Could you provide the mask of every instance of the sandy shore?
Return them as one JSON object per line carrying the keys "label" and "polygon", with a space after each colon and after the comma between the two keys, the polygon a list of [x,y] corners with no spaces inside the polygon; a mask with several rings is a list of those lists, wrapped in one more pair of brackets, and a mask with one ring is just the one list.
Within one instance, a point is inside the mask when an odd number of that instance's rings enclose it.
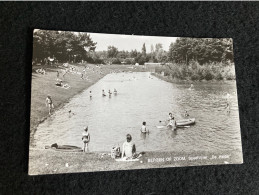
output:
{"label": "sandy shore", "polygon": [[141,156],[139,161],[135,162],[117,162],[113,159],[111,157],[108,152],[96,152],[92,153],[74,152],[65,152],[57,151],[49,149],[41,150],[37,149],[30,150],[29,165],[29,175],[48,174],[68,173],[79,172],[88,172],[103,171],[120,170],[137,169],[158,168],[173,167],[194,166],[207,165],[230,164],[240,164],[242,161],[241,151],[218,151],[214,153],[210,152],[194,152],[190,153],[184,152],[146,152]]}

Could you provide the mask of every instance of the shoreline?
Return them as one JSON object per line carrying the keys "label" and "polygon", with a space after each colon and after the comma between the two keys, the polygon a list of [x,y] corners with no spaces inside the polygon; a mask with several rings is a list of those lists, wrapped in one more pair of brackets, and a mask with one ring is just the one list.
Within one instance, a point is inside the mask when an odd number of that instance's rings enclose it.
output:
{"label": "shoreline", "polygon": [[[30,144],[32,143],[34,135],[39,125],[43,122],[49,117],[48,110],[43,102],[47,94],[51,94],[51,97],[58,96],[57,98],[53,98],[54,108],[51,115],[56,111],[62,108],[67,103],[75,96],[81,93],[86,90],[91,86],[95,84],[101,79],[113,71],[117,71],[121,70],[124,72],[146,72],[146,70],[140,67],[130,68],[128,67],[135,67],[131,65],[102,65],[100,69],[103,73],[95,72],[87,72],[87,76],[90,81],[80,79],[79,75],[68,73],[63,79],[72,87],[68,89],[60,89],[53,84],[56,82],[56,71],[64,70],[65,69],[60,63],[58,67],[42,66],[33,66],[31,86],[31,99],[30,122]],[[77,68],[81,72],[86,65],[92,69],[93,68],[97,69],[95,64],[70,64]],[[33,71],[37,68],[42,68],[42,67],[46,69],[46,75],[37,74]],[[43,86],[41,89],[41,84]]]}
{"label": "shoreline", "polygon": [[151,73],[151,75],[156,77],[157,78],[170,83],[185,83],[189,84],[194,83],[224,83],[236,81],[235,79],[233,80],[193,80],[195,81],[191,80],[177,79],[172,79],[167,76],[164,76],[157,73]]}
{"label": "shoreline", "polygon": [[87,153],[79,152],[66,152],[43,149],[33,149],[29,151],[29,175],[57,174],[66,173],[89,172],[112,171],[157,168],[167,168],[176,167],[197,166],[216,165],[239,164],[243,164],[242,151],[237,150],[233,150],[210,152],[206,151],[204,152],[200,151],[194,152],[174,152],[176,151],[168,152],[161,152],[157,151],[155,152],[149,151],[145,152],[139,159],[139,161],[133,162],[117,162],[113,159],[111,157],[109,152],[91,152]]}

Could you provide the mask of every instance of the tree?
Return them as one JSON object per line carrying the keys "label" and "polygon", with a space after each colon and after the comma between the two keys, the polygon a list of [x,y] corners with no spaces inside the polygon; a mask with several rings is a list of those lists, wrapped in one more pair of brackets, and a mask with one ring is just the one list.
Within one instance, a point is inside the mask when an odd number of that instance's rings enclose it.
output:
{"label": "tree", "polygon": [[73,60],[71,59],[78,61],[87,59],[87,53],[90,51],[94,51],[97,43],[93,42],[89,34],[85,33],[80,33],[60,31],[39,30],[35,30],[33,38],[33,58],[35,59],[42,60],[48,57],[56,57],[60,61]]}
{"label": "tree", "polygon": [[118,49],[116,47],[112,46],[108,46],[108,51],[107,52],[108,56],[106,57],[111,58],[116,58],[118,53]]}
{"label": "tree", "polygon": [[142,49],[142,54],[145,59],[146,57],[146,49],[145,44],[144,42]]}

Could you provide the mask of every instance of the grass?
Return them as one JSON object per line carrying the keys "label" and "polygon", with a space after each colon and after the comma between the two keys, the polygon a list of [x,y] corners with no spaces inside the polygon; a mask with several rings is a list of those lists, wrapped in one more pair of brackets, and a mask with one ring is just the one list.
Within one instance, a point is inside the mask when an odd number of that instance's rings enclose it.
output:
{"label": "grass", "polygon": [[[104,171],[119,170],[136,169],[159,168],[171,167],[190,166],[208,165],[219,164],[240,164],[242,161],[242,156],[240,151],[218,151],[214,153],[208,152],[193,152],[189,153],[183,152],[145,152],[138,162],[117,162],[113,159],[112,159],[108,153],[97,153],[67,152],[63,152],[51,150],[30,150],[29,163],[29,175],[46,174],[68,173],[79,172],[87,172]],[[219,155],[230,155],[229,158],[219,158],[211,160],[210,159],[212,155],[219,157]],[[187,160],[191,157],[196,157],[199,156],[207,156],[207,159],[203,160],[198,159],[194,160]],[[185,157],[186,160],[176,160],[175,162],[175,157]],[[154,159],[155,158],[161,161],[159,162],[155,161],[151,162],[150,163],[150,159]],[[167,162],[166,159],[168,159],[171,158],[171,160]],[[160,160],[164,158],[164,162]]]}

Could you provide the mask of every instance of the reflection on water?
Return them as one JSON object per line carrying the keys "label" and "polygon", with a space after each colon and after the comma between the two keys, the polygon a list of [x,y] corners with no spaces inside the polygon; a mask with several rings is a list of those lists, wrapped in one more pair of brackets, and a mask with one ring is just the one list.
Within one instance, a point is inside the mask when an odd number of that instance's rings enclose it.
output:
{"label": "reflection on water", "polygon": [[[193,86],[193,90],[189,90],[191,84],[173,84],[158,79],[150,75],[150,73],[119,73],[115,74],[109,74],[87,90],[76,96],[67,104],[62,109],[58,110],[49,118],[39,126],[34,137],[34,146],[42,148],[53,143],[82,146],[81,134],[84,126],[89,126],[89,132],[91,136],[91,140],[89,147],[91,151],[109,151],[115,145],[122,145],[126,138],[126,134],[130,133],[139,151],[210,151],[236,149],[241,149],[239,118],[235,82],[217,83],[211,83],[202,82]],[[188,128],[179,128],[175,131],[156,128],[160,120],[164,121],[168,116],[171,111],[176,119],[182,119],[186,109],[191,117],[196,119],[196,124]],[[150,131],[149,135],[139,132],[143,121],[147,121],[147,127]],[[227,113],[225,108],[227,99],[226,98],[226,93],[230,93],[231,112]],[[108,96],[109,89],[113,92],[114,88],[118,91],[117,95]],[[102,98],[102,89],[104,89],[107,96]],[[90,89],[92,92],[92,99],[90,99],[89,94]],[[70,109],[73,114],[68,114]]]}

